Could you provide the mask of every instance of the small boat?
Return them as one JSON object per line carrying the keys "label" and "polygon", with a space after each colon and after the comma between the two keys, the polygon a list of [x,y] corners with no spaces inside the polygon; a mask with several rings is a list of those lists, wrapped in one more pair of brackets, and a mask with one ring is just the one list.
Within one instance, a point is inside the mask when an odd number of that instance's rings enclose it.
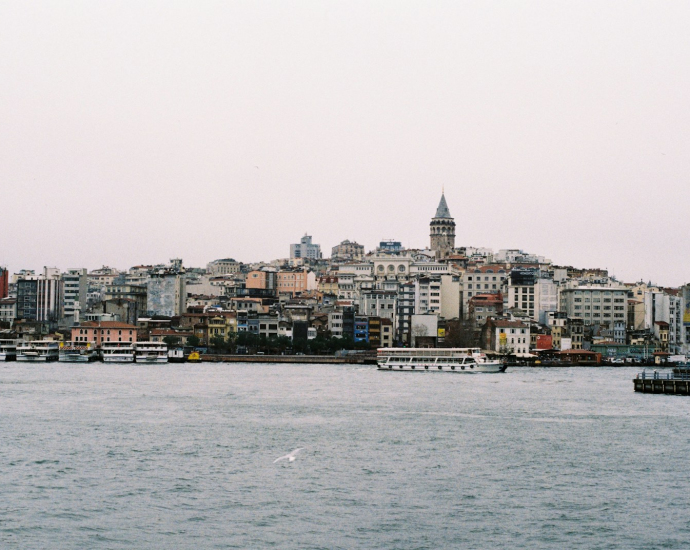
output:
{"label": "small boat", "polygon": [[101,347],[101,353],[103,361],[109,363],[127,363],[134,362],[134,351],[132,343],[120,342],[102,342]]}
{"label": "small boat", "polygon": [[167,344],[163,342],[142,341],[134,343],[134,352],[135,362],[140,363],[168,363],[168,349]]}
{"label": "small boat", "polygon": [[379,370],[402,371],[421,371],[469,373],[498,373],[506,371],[507,363],[503,360],[491,360],[478,348],[378,348],[377,353],[377,364]]}
{"label": "small boat", "polygon": [[90,362],[98,359],[98,353],[94,342],[61,342],[59,346],[59,362]]}
{"label": "small boat", "polygon": [[38,340],[40,341],[20,342],[17,346],[17,361],[26,362],[48,362],[57,361],[59,357],[59,342],[50,340]]}
{"label": "small boat", "polygon": [[168,350],[168,361],[172,363],[182,363],[186,361],[185,352],[184,354],[184,349],[180,347],[176,347]]}
{"label": "small boat", "polygon": [[187,358],[187,362],[197,363],[201,362],[201,358],[199,352],[195,350],[191,352]]}
{"label": "small boat", "polygon": [[2,339],[0,342],[0,362],[5,361],[12,361],[16,360],[17,354],[17,348],[18,340]]}

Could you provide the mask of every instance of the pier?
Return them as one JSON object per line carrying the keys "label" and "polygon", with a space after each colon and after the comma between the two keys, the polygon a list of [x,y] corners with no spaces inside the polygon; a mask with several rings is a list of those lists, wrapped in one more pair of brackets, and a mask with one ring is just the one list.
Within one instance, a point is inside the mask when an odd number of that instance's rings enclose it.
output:
{"label": "pier", "polygon": [[690,395],[690,374],[682,373],[667,373],[661,374],[656,371],[652,373],[643,372],[637,375],[635,379],[633,379],[635,392],[674,395]]}

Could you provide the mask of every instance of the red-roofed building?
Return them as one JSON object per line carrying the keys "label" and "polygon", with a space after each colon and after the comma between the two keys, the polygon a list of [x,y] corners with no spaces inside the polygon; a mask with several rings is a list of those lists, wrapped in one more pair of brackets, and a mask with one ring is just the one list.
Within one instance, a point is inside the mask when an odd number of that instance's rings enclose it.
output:
{"label": "red-roofed building", "polygon": [[86,321],[77,326],[72,327],[71,340],[78,342],[95,342],[96,346],[100,346],[104,342],[137,342],[138,331],[136,326],[129,324],[116,321]]}

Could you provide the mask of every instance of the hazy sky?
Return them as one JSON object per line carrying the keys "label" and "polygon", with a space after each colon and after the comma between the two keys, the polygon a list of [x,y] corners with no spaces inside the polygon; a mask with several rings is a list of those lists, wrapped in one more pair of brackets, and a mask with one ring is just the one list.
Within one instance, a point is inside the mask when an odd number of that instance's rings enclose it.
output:
{"label": "hazy sky", "polygon": [[128,266],[183,257],[186,265],[200,266],[215,258],[232,257],[245,262],[288,256],[290,245],[308,231],[327,254],[342,239],[356,240],[372,250],[381,238],[393,238],[410,247],[429,246],[429,226],[443,187],[457,226],[456,245],[519,248],[579,267],[606,267],[623,280],[649,279],[668,286],[690,282],[690,2],[656,1],[364,2],[36,2],[0,1],[0,263],[11,268]]}

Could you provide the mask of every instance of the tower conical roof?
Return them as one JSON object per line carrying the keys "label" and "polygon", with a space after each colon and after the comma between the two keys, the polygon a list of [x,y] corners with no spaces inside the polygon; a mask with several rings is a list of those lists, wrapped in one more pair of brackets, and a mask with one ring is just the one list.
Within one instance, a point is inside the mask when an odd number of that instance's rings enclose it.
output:
{"label": "tower conical roof", "polygon": [[445,218],[452,219],[449,209],[446,202],[445,196],[443,193],[440,202],[436,212],[435,218]]}

